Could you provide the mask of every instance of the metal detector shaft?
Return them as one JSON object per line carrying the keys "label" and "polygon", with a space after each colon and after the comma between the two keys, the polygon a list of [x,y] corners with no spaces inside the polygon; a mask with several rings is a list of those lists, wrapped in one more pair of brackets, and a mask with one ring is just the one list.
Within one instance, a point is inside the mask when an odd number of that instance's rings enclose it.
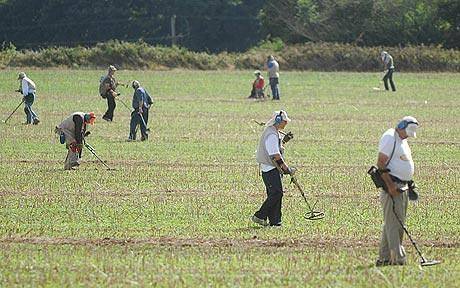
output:
{"label": "metal detector shaft", "polygon": [[144,118],[142,114],[143,113],[139,113],[139,115],[146,130],[146,131],[150,132],[150,129],[148,128]]}
{"label": "metal detector shaft", "polygon": [[19,108],[24,102],[26,100],[22,99],[21,103],[19,103],[19,104],[13,111],[6,119],[5,121],[4,119],[4,123],[6,123]]}
{"label": "metal detector shaft", "polygon": [[431,262],[436,264],[431,264],[433,265],[441,263],[438,261],[427,261],[419,249],[415,242],[412,238],[404,224],[401,220],[397,214],[395,210],[395,203],[394,199],[392,195],[390,195],[390,196],[392,200],[392,209],[395,216],[397,220],[401,226],[408,237],[410,241],[414,247],[421,259],[421,264]]}
{"label": "metal detector shaft", "polygon": [[291,175],[291,182],[293,182],[300,192],[304,200],[308,207],[309,211],[304,217],[305,219],[310,220],[319,220],[323,218],[324,218],[325,214],[324,212],[316,210],[315,209],[317,202],[317,200],[314,204],[313,207],[311,206],[310,205],[306,198],[305,194],[302,188],[295,177]]}
{"label": "metal detector shaft", "polygon": [[87,149],[104,165],[108,170],[112,170],[99,156],[95,153],[95,149],[90,145],[85,142],[84,144]]}
{"label": "metal detector shaft", "polygon": [[119,101],[121,103],[123,103],[121,104],[127,108],[125,109],[128,109],[131,113],[131,110],[124,101],[120,99],[118,97],[116,98],[118,102]]}
{"label": "metal detector shaft", "polygon": [[306,198],[306,197],[302,188],[295,177],[291,176],[291,180],[300,192],[310,211],[312,210],[312,209],[309,203]]}

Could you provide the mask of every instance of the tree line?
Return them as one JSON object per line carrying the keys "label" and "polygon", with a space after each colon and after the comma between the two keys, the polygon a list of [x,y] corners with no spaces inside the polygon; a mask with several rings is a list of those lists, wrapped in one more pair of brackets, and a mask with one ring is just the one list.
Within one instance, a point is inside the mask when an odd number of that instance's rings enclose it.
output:
{"label": "tree line", "polygon": [[43,0],[0,0],[0,42],[6,44],[11,43],[19,48],[35,49],[53,46],[93,46],[98,43],[114,39],[125,41],[141,41],[155,45],[170,45],[174,43],[194,51],[220,52],[225,51],[244,51],[264,41],[276,39],[291,44],[310,42],[331,42],[355,44],[361,46],[438,45],[447,48],[460,48],[460,0],[401,0],[397,1],[377,0],[197,0]]}

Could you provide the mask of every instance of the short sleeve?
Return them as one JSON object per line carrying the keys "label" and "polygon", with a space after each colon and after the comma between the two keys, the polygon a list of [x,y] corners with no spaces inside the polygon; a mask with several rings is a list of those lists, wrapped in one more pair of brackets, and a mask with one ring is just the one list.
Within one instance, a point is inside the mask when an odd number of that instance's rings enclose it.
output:
{"label": "short sleeve", "polygon": [[266,149],[269,156],[270,155],[281,154],[279,148],[279,138],[274,134],[270,134],[267,138],[265,142]]}
{"label": "short sleeve", "polygon": [[393,136],[386,134],[387,135],[383,135],[379,143],[379,153],[382,153],[389,157],[390,157],[391,154],[393,150],[394,142],[394,136]]}

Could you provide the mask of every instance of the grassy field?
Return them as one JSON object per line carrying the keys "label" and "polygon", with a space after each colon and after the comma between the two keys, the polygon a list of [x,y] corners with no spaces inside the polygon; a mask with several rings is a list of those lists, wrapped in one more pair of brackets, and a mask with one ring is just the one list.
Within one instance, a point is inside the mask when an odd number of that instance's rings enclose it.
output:
{"label": "grassy field", "polygon": [[[34,106],[42,122],[37,126],[26,126],[22,108],[5,124],[0,122],[0,286],[217,286],[396,287],[456,287],[460,278],[460,197],[458,193],[460,173],[459,74],[395,74],[398,93],[387,93],[372,90],[379,85],[378,73],[283,73],[281,80],[281,102],[258,102],[247,100],[252,79],[252,71],[227,72],[177,71],[118,71],[117,76],[120,81],[139,80],[155,99],[149,122],[152,132],[148,142],[127,143],[130,114],[119,102],[112,124],[101,120],[107,104],[98,96],[98,80],[105,71],[33,70],[27,73],[38,85],[38,98]],[[427,257],[443,260],[442,265],[420,269],[415,251],[409,242],[404,243],[410,259],[407,266],[378,268],[373,266],[377,254],[382,218],[377,193],[365,171],[376,162],[378,139],[385,130],[394,126],[401,117],[410,114],[422,122],[416,138],[410,141],[416,168],[415,180],[420,187],[420,201],[410,204],[407,223],[410,231]],[[253,155],[262,129],[251,120],[267,121],[273,110],[287,109],[292,122],[285,129],[295,134],[286,151],[287,162],[299,169],[298,178],[312,201],[318,200],[318,207],[325,211],[327,218],[313,222],[302,219],[307,209],[295,187],[286,178],[284,185],[287,191],[283,200],[283,227],[279,229],[255,227],[249,219],[264,200],[265,192]],[[66,152],[51,130],[73,111],[93,111],[99,116],[87,140],[115,171],[108,171],[85,150],[79,171],[62,171]],[[17,71],[3,70],[0,74],[0,116],[3,121],[20,101],[19,94],[15,95]],[[120,88],[122,100],[129,104],[133,89]]]}

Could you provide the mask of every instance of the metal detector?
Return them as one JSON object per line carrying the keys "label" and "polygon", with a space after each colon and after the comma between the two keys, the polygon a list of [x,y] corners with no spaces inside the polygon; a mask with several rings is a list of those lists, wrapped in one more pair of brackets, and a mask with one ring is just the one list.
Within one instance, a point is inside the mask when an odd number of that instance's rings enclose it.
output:
{"label": "metal detector", "polygon": [[13,111],[4,121],[5,124],[12,116],[23,103],[24,103],[25,99],[22,99],[21,103],[19,103],[19,104]]}
{"label": "metal detector", "polygon": [[123,106],[127,107],[125,108],[129,110],[130,113],[131,111],[131,109],[129,107],[123,100],[119,99],[119,97],[116,97],[116,100],[123,104]]}
{"label": "metal detector", "polygon": [[107,168],[107,170],[115,170],[115,169],[108,166],[96,153],[94,148],[90,145],[84,141],[84,144],[87,149]]}
{"label": "metal detector", "polygon": [[321,211],[315,209],[317,202],[316,200],[313,206],[311,206],[307,200],[304,192],[300,185],[295,177],[291,175],[291,183],[295,183],[294,184],[300,192],[304,200],[308,207],[309,211],[304,216],[305,219],[310,220],[319,220],[325,217],[325,213]]}
{"label": "metal detector", "polygon": [[143,124],[146,129],[147,132],[150,132],[150,128],[148,128],[143,116],[142,113],[139,113],[139,115],[141,119]]}
{"label": "metal detector", "polygon": [[433,266],[441,263],[441,261],[437,260],[427,260],[423,255],[419,249],[409,233],[409,232],[403,223],[400,219],[395,210],[395,202],[393,196],[390,195],[390,196],[392,200],[392,204],[393,212],[396,218],[406,234],[410,240],[410,241],[416,250],[421,259],[420,262],[420,266]]}

